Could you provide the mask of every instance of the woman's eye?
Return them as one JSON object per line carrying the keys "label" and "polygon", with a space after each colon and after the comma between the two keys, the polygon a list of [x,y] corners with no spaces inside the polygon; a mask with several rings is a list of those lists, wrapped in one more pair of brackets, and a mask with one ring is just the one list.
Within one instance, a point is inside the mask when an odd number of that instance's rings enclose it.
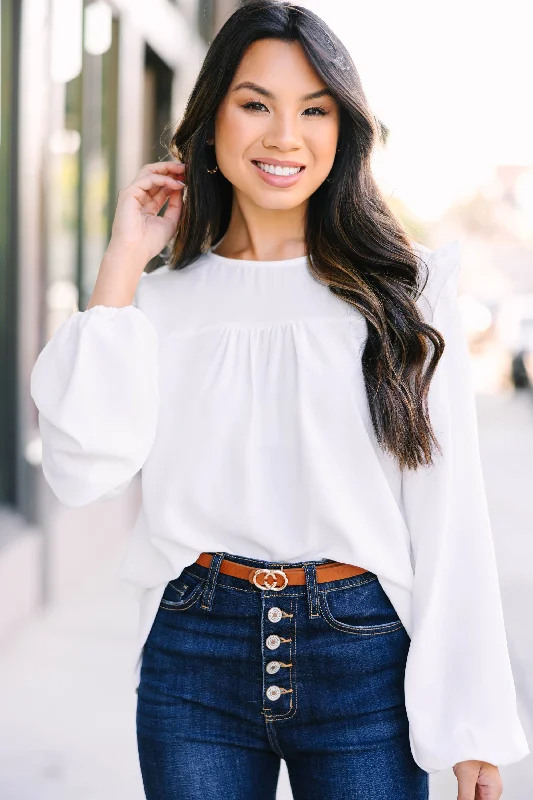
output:
{"label": "woman's eye", "polygon": [[[264,109],[268,110],[264,104],[258,101],[249,101],[242,106],[243,108],[257,113]],[[318,106],[316,107],[312,107],[305,110],[304,115],[311,116],[324,116],[329,113],[322,107]]]}
{"label": "woman's eye", "polygon": [[259,106],[265,108],[264,104],[258,101],[251,101],[249,102],[248,102],[242,106],[243,108],[248,109],[252,111],[257,112],[261,109],[256,108]]}
{"label": "woman's eye", "polygon": [[306,109],[306,111],[313,112],[318,112],[316,113],[309,114],[309,116],[323,116],[327,114],[328,112],[322,107],[311,107],[313,108]]}

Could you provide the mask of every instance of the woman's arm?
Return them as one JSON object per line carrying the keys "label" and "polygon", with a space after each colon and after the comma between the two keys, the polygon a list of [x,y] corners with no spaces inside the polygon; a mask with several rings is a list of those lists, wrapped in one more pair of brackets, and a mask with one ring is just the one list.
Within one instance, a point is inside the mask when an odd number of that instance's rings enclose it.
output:
{"label": "woman's arm", "polygon": [[[172,162],[158,162],[143,167],[132,183],[119,193],[110,244],[103,259],[88,307],[84,312],[76,312],[56,331],[39,355],[31,374],[31,395],[37,407],[42,443],[42,467],[45,478],[60,501],[67,506],[77,507],[115,497],[125,490],[148,456],[155,438],[159,406],[158,371],[158,338],[155,328],[139,306],[140,289],[148,278],[143,269],[149,260],[160,251],[175,233],[181,212],[185,165]],[[158,213],[168,199],[167,210],[162,216]]]}
{"label": "woman's arm", "polygon": [[429,266],[432,271],[428,321],[445,336],[445,348],[429,389],[429,413],[443,451],[432,466],[402,473],[402,506],[411,538],[414,573],[412,638],[406,666],[405,689],[412,752],[418,764],[429,772],[450,768],[462,761],[475,760],[501,765],[517,762],[530,752],[517,712],[516,697],[506,638],[495,555],[479,452],[477,420],[468,347],[457,300],[460,248],[454,243],[434,252]]}

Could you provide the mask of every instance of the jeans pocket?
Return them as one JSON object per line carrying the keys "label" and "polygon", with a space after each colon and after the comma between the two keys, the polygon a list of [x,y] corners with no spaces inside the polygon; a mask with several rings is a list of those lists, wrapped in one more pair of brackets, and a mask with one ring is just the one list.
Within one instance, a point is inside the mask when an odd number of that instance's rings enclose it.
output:
{"label": "jeans pocket", "polygon": [[165,588],[160,604],[160,609],[171,611],[176,611],[188,609],[198,600],[205,585],[205,580],[183,569],[181,575],[170,581]]}
{"label": "jeans pocket", "polygon": [[366,636],[374,636],[393,632],[404,626],[376,576],[347,586],[334,587],[319,591],[319,600],[322,617],[330,626],[336,630],[355,635]]}

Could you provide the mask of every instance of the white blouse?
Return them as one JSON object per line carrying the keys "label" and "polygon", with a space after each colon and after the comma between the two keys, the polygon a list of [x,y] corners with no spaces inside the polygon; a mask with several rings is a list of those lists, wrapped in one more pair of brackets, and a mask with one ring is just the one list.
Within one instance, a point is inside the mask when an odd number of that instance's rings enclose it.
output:
{"label": "white blouse", "polygon": [[376,573],[411,638],[405,674],[405,697],[413,758],[421,768],[432,773],[473,758],[501,766],[521,760],[530,752],[518,714],[478,446],[477,420],[466,339],[457,306],[460,244],[453,241],[433,251],[415,242],[416,252],[429,261],[430,277],[418,304],[426,320],[444,334],[446,347],[430,386],[429,405],[432,423],[444,451],[433,467],[404,472],[377,445],[366,398],[360,358],[367,332],[365,317],[309,274],[306,257],[264,262],[227,259],[210,251],[179,272],[164,266],[142,275],[133,304],[122,308],[98,306],[72,315],[54,334],[37,358],[31,377],[31,394],[39,412],[44,476],[60,502],[77,507],[118,496],[142,467],[142,503],[120,574],[139,589],[140,619],[134,678],[138,682],[143,648],[166,584],[206,550],[282,562],[329,558],[361,566]]}

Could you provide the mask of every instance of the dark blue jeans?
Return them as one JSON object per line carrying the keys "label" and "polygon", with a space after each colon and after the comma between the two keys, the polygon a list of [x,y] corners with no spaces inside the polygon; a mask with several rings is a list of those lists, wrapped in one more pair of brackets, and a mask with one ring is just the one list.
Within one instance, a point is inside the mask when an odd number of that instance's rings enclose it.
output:
{"label": "dark blue jeans", "polygon": [[404,696],[404,673],[410,638],[374,573],[317,584],[315,566],[328,560],[283,564],[305,567],[306,585],[289,585],[280,591],[259,589],[249,582],[218,572],[222,558],[260,567],[278,568],[280,564],[217,552],[208,568],[192,563],[167,585],[143,654],[137,706],[137,742],[146,797],[151,800],[275,800],[281,757],[286,761],[294,800],[428,800],[428,774],[416,764],[411,754]]}

